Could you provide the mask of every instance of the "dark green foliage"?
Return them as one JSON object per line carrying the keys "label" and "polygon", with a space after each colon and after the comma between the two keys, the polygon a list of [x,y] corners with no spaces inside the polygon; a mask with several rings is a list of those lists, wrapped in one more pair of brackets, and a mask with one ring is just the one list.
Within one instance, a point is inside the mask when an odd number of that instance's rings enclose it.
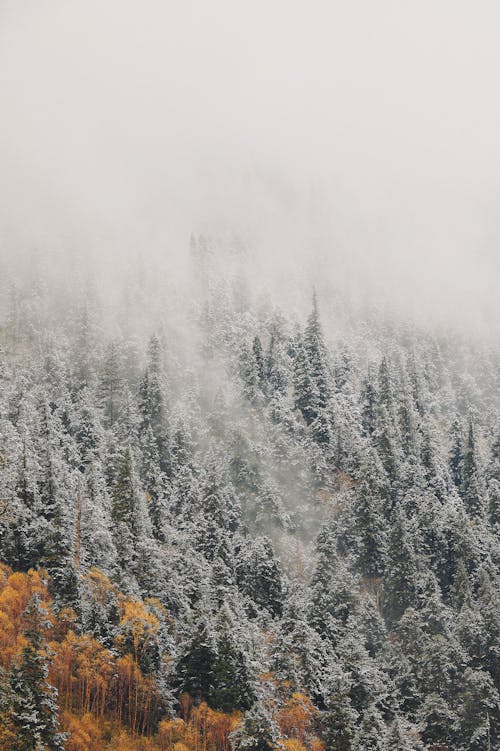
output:
{"label": "dark green foliage", "polygon": [[130,448],[127,447],[124,452],[118,470],[118,474],[113,492],[112,513],[112,518],[115,525],[118,526],[122,524],[126,525],[133,535],[138,534],[140,521],[139,518],[139,506],[138,491],[135,479]]}
{"label": "dark green foliage", "polygon": [[224,604],[219,612],[215,622],[216,640],[216,656],[213,668],[213,688],[206,697],[210,705],[219,710],[227,712],[249,709],[254,698],[254,691],[251,678],[251,673],[247,657],[236,633],[235,623],[228,606]]}
{"label": "dark green foliage", "polygon": [[474,517],[482,516],[485,511],[485,492],[478,465],[477,451],[474,427],[472,420],[469,423],[469,428],[463,462],[463,477],[461,487],[461,492],[467,512]]}
{"label": "dark green foliage", "polygon": [[237,565],[237,574],[238,582],[242,590],[252,603],[267,610],[272,616],[280,616],[282,609],[283,599],[282,576],[279,564],[275,557],[270,540],[265,537],[258,537],[242,550],[240,559]]}
{"label": "dark green foliage", "polygon": [[176,677],[179,693],[189,693],[197,702],[205,700],[214,708],[228,712],[248,709],[252,702],[253,691],[250,672],[246,657],[234,634],[235,628],[228,606],[224,604],[220,610],[213,626],[213,632],[202,614],[199,619],[192,636],[176,665]]}
{"label": "dark green foliage", "polygon": [[35,597],[29,605],[26,615],[30,623],[30,629],[25,633],[29,641],[20,656],[13,664],[9,672],[7,686],[4,686],[8,724],[15,736],[15,751],[61,751],[64,747],[64,737],[58,730],[58,715],[57,692],[47,681],[49,657],[42,645],[41,632],[44,627],[44,613]]}
{"label": "dark green foliage", "polygon": [[208,625],[202,616],[200,618],[193,634],[176,665],[176,677],[180,693],[187,693],[196,701],[200,701],[209,697],[213,691],[215,682],[214,670],[217,656],[216,651],[216,646],[213,636],[209,633]]}
{"label": "dark green foliage", "polygon": [[276,751],[281,747],[278,745],[279,731],[276,725],[272,720],[269,713],[261,703],[256,702],[249,711],[245,714],[242,726],[233,735],[235,746],[239,751]]}
{"label": "dark green foliage", "polygon": [[140,433],[144,434],[150,429],[155,439],[159,458],[160,469],[168,474],[171,469],[165,400],[164,399],[162,379],[162,351],[159,339],[154,335],[149,342],[148,353],[148,364],[140,384],[139,393]]}
{"label": "dark green foliage", "polygon": [[360,726],[354,740],[353,747],[354,751],[386,751],[386,734],[387,730],[381,714],[375,705],[371,704],[364,712]]}
{"label": "dark green foliage", "polygon": [[385,602],[384,609],[388,618],[392,620],[398,620],[406,609],[415,605],[416,601],[417,575],[417,561],[405,512],[401,507],[397,507],[393,517],[389,537],[387,558],[388,558],[385,580]]}
{"label": "dark green foliage", "polygon": [[387,554],[387,545],[388,533],[387,524],[383,514],[383,500],[371,491],[367,482],[363,482],[357,497],[354,513],[353,527],[355,535],[357,555],[356,566],[362,575],[371,578],[381,577],[385,570]]}
{"label": "dark green foliage", "polygon": [[333,751],[350,751],[354,748],[353,744],[354,740],[356,723],[358,715],[356,711],[352,708],[350,698],[344,686],[339,685],[336,693],[332,693],[328,699],[328,708],[324,716],[325,732],[324,736],[327,747]]}

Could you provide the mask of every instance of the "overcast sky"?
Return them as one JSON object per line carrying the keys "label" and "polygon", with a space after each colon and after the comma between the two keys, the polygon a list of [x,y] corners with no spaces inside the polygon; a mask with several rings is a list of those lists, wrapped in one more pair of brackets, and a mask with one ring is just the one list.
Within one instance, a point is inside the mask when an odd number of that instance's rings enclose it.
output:
{"label": "overcast sky", "polygon": [[115,0],[0,0],[0,247],[3,254],[34,246],[75,252],[138,253],[157,264],[159,257],[175,265],[186,247],[190,230],[230,228],[242,233],[275,264],[303,263],[312,253],[328,257],[330,273],[341,267],[350,279],[367,287],[385,289],[426,305],[464,310],[480,302],[496,313],[500,272],[500,6],[496,0],[373,0],[327,1]]}

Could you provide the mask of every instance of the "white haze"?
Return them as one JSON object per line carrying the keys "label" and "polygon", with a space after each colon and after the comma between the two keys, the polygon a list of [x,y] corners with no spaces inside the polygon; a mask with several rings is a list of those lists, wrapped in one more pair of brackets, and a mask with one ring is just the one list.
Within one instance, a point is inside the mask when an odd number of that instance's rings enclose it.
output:
{"label": "white haze", "polygon": [[173,279],[184,272],[190,232],[237,233],[248,245],[255,282],[260,274],[278,287],[297,278],[331,280],[332,285],[358,297],[387,302],[405,311],[492,328],[499,320],[500,154],[500,7],[496,1],[395,0],[223,2],[219,0],[0,0],[0,249],[9,269],[14,258],[30,259],[34,248],[67,271],[77,259],[110,279],[139,258],[145,266]]}

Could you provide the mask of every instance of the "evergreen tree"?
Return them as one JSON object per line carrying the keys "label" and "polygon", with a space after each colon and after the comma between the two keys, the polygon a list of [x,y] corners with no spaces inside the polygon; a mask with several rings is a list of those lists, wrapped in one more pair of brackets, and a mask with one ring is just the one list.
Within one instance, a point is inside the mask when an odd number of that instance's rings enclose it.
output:
{"label": "evergreen tree", "polygon": [[329,522],[323,528],[317,538],[316,545],[318,556],[316,566],[311,579],[309,616],[311,624],[323,638],[328,639],[334,646],[345,632],[349,617],[355,610],[357,599],[357,586],[356,581],[339,555],[337,549],[337,541],[335,525]]}
{"label": "evergreen tree", "polygon": [[337,670],[332,679],[330,691],[327,702],[327,709],[324,715],[323,721],[325,725],[325,731],[324,738],[328,748],[332,751],[351,751],[354,747],[355,730],[358,714],[351,705],[350,692],[350,682],[346,674]]}
{"label": "evergreen tree", "polygon": [[313,307],[305,328],[303,340],[304,347],[310,369],[311,378],[314,384],[316,393],[317,394],[315,407],[317,412],[326,408],[331,396],[331,379],[325,342],[319,315],[316,293],[314,291],[313,298]]}
{"label": "evergreen tree", "polygon": [[356,734],[353,745],[354,751],[386,751],[387,747],[386,740],[387,730],[381,714],[375,705],[371,704],[364,713],[362,719],[358,732]]}
{"label": "evergreen tree", "polygon": [[265,376],[268,392],[276,397],[283,396],[287,393],[290,377],[290,369],[291,365],[289,355],[286,350],[286,339],[282,329],[283,325],[280,319],[275,317],[271,325],[271,328],[268,347],[265,359]]}
{"label": "evergreen tree", "polygon": [[310,364],[303,342],[300,339],[297,345],[297,352],[294,361],[294,371],[293,376],[295,399],[295,408],[300,411],[307,425],[309,425],[315,420],[318,415],[318,410],[319,396],[316,383],[314,381]]}
{"label": "evergreen tree", "polygon": [[272,719],[269,712],[262,702],[256,702],[249,711],[246,712],[240,727],[232,734],[232,738],[234,747],[238,751],[276,751],[282,747],[279,741],[279,730],[276,724]]}
{"label": "evergreen tree", "polygon": [[463,477],[464,447],[464,441],[462,425],[460,420],[457,416],[453,422],[451,430],[451,446],[449,460],[450,474],[455,485],[459,490],[462,486]]}
{"label": "evergreen tree", "polygon": [[9,724],[15,737],[14,746],[15,751],[58,751],[64,748],[64,736],[59,732],[58,719],[57,692],[47,681],[48,669],[48,656],[42,641],[42,630],[44,626],[44,614],[36,597],[30,602],[26,616],[31,625],[26,634],[27,642],[18,660],[13,663],[9,674],[10,694],[10,705],[7,709]]}
{"label": "evergreen tree", "polygon": [[354,511],[354,517],[353,524],[357,548],[356,566],[362,575],[373,578],[382,576],[385,570],[387,551],[387,526],[383,514],[382,500],[375,494],[371,492],[368,484],[365,480],[361,486]]}
{"label": "evergreen tree", "polygon": [[108,346],[102,366],[99,382],[99,393],[104,415],[104,423],[105,427],[113,428],[116,422],[121,416],[124,383],[123,382],[121,353],[117,342],[112,341]]}
{"label": "evergreen tree", "polygon": [[489,480],[488,491],[488,508],[490,524],[497,535],[500,533],[500,482],[494,478]]}
{"label": "evergreen tree", "polygon": [[275,557],[270,540],[265,537],[258,537],[247,547],[237,566],[237,576],[240,587],[252,603],[267,610],[272,616],[278,616],[282,613],[283,596],[282,579],[280,567]]}
{"label": "evergreen tree", "polygon": [[307,621],[306,602],[305,592],[302,587],[296,587],[293,593],[289,593],[283,617],[279,623],[272,662],[277,678],[294,691],[304,693],[311,697],[315,704],[324,708],[327,704],[328,694],[333,692],[332,683],[332,673],[333,657],[331,645],[320,637]]}
{"label": "evergreen tree", "polygon": [[216,639],[216,655],[213,667],[213,688],[206,698],[214,708],[227,712],[231,712],[235,710],[245,710],[250,708],[254,695],[247,656],[238,642],[235,625],[228,605],[224,603],[219,612],[215,623]]}
{"label": "evergreen tree", "polygon": [[406,609],[414,605],[416,600],[417,561],[408,526],[408,522],[404,510],[399,506],[395,510],[392,526],[389,534],[387,571],[385,581],[385,604],[384,609],[387,616],[392,620],[398,620]]}
{"label": "evergreen tree", "polygon": [[495,724],[498,724],[500,703],[500,695],[494,684],[490,674],[486,671],[473,669],[469,667],[464,672],[461,682],[459,712],[460,734],[461,743],[464,748],[467,743],[467,748],[471,751],[479,751],[483,749],[493,748],[496,741]]}
{"label": "evergreen tree", "polygon": [[148,353],[148,364],[141,382],[139,391],[140,432],[143,436],[150,428],[156,442],[161,471],[168,475],[171,468],[170,464],[169,445],[167,426],[167,414],[163,391],[162,379],[163,375],[161,362],[162,356],[160,343],[157,337],[153,336],[149,342]]}
{"label": "evergreen tree", "polygon": [[476,442],[474,427],[471,419],[469,425],[468,437],[464,454],[463,469],[462,495],[467,512],[474,517],[479,517],[483,515],[485,510],[484,495],[484,489],[481,480],[478,464]]}
{"label": "evergreen tree", "polygon": [[256,335],[254,338],[252,345],[252,351],[255,364],[255,369],[257,377],[258,386],[262,392],[266,392],[266,384],[263,349],[260,338]]}
{"label": "evergreen tree", "polygon": [[204,616],[200,613],[191,636],[181,652],[176,667],[176,680],[180,694],[187,693],[197,702],[205,700],[212,696],[216,685],[215,671],[217,658],[217,646],[213,635]]}
{"label": "evergreen tree", "polygon": [[446,748],[452,748],[456,747],[457,732],[459,727],[459,719],[457,713],[444,698],[437,694],[428,693],[425,697],[421,708],[419,712],[418,719],[423,726],[422,737],[425,744],[432,745],[443,746]]}
{"label": "evergreen tree", "polygon": [[377,426],[374,435],[375,444],[381,461],[390,482],[394,487],[400,476],[401,466],[401,456],[398,445],[398,439],[390,413],[384,403],[379,405],[377,412]]}
{"label": "evergreen tree", "polygon": [[[396,717],[389,727],[387,738],[387,751],[414,751],[417,747],[414,741],[407,732],[405,732],[403,725],[398,717]],[[414,731],[414,738],[418,734]],[[421,748],[420,743],[418,748]]]}
{"label": "evergreen tree", "polygon": [[261,402],[263,381],[263,369],[262,348],[259,340],[256,336],[251,350],[246,344],[243,344],[240,350],[239,361],[239,371],[243,387],[243,393],[249,403],[255,406]]}
{"label": "evergreen tree", "polygon": [[450,598],[454,609],[458,612],[465,606],[470,607],[472,599],[472,594],[469,575],[465,565],[463,559],[459,559],[456,569],[453,583],[450,594]]}
{"label": "evergreen tree", "polygon": [[113,490],[112,507],[112,518],[115,525],[125,524],[133,535],[138,535],[141,524],[137,481],[136,480],[132,457],[130,448],[128,446],[123,453],[119,468],[115,486]]}
{"label": "evergreen tree", "polygon": [[371,371],[364,381],[361,394],[361,414],[362,426],[365,436],[370,436],[374,433],[376,426],[376,408],[378,401],[378,397],[376,387],[373,381]]}

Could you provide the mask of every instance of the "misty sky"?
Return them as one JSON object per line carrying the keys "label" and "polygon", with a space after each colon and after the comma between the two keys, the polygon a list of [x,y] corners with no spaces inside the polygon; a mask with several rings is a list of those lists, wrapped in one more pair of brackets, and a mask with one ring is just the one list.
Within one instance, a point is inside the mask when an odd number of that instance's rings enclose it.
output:
{"label": "misty sky", "polygon": [[153,263],[165,262],[175,267],[186,248],[190,231],[230,229],[243,234],[271,266],[307,265],[309,257],[321,256],[330,274],[367,288],[383,290],[419,305],[466,311],[480,302],[487,315],[498,314],[497,290],[500,280],[500,6],[498,2],[373,0],[347,2],[281,1],[252,2],[123,0],[0,0],[0,247],[2,254],[21,253],[34,246],[54,252],[141,255]]}

